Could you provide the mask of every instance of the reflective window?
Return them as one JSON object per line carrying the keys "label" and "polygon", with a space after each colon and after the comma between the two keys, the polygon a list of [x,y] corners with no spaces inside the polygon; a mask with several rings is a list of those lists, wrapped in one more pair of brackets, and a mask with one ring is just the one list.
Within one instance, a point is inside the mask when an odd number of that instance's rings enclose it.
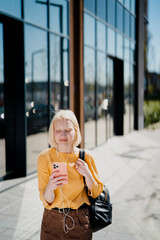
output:
{"label": "reflective window", "polygon": [[129,103],[130,107],[130,131],[133,131],[134,129],[134,74],[135,70],[134,67],[135,69],[134,65],[131,64],[130,69],[130,99]]}
{"label": "reflective window", "polygon": [[130,9],[130,0],[124,0],[124,4],[126,8]]}
{"label": "reflective window", "polygon": [[125,60],[129,61],[129,56],[130,58],[129,54],[130,56],[129,45],[129,40],[125,38],[124,41],[124,56]]}
{"label": "reflective window", "polygon": [[17,17],[21,17],[21,0],[10,0],[8,1],[4,0],[0,0],[0,10],[1,10],[9,14],[13,15]]}
{"label": "reflective window", "polygon": [[84,8],[86,9],[94,14],[95,14],[95,0],[84,0]]}
{"label": "reflective window", "polygon": [[131,12],[134,14],[136,14],[135,10],[135,6],[136,2],[135,0],[131,0]]}
{"label": "reflective window", "polygon": [[68,29],[68,1],[62,0],[50,0],[50,27],[52,31],[59,33],[63,33],[64,35],[68,35],[69,30]]}
{"label": "reflective window", "polygon": [[95,19],[87,14],[84,13],[84,44],[91,45],[89,46],[95,47]]}
{"label": "reflective window", "polygon": [[107,48],[108,54],[113,55],[114,57],[115,53],[115,33],[112,29],[108,28],[108,44]]}
{"label": "reflective window", "polygon": [[95,52],[94,50],[87,47],[85,47],[84,50],[84,119],[85,123],[84,126],[85,134],[84,140],[85,144],[85,148],[90,148],[95,146]]}
{"label": "reflective window", "polygon": [[107,17],[106,19],[107,9],[107,1],[105,0],[99,0],[101,1],[97,1],[97,16],[105,21],[106,21]]}
{"label": "reflective window", "polygon": [[124,64],[124,134],[130,133],[129,132],[129,126],[130,122],[129,124],[130,116],[129,118],[130,112],[129,104],[130,98],[130,94],[129,87],[130,89],[129,76],[129,63],[125,61]]}
{"label": "reflective window", "polygon": [[24,0],[24,16],[25,20],[40,26],[47,28],[47,0],[41,0],[43,1],[36,0],[38,1],[32,0]]}
{"label": "reflective window", "polygon": [[5,113],[4,96],[4,65],[3,48],[3,26],[0,22],[0,177],[3,177],[6,173],[6,169],[5,162],[6,164],[5,149]]}
{"label": "reflective window", "polygon": [[131,43],[131,61],[134,62],[135,62],[135,45],[132,41]]}
{"label": "reflective window", "polygon": [[128,11],[126,10],[124,10],[125,15],[124,26],[124,32],[129,38],[130,34],[130,16]]}
{"label": "reflective window", "polygon": [[[47,70],[47,34],[46,32],[30,26],[25,25],[25,67],[26,99],[26,108],[27,130],[27,171],[28,173],[36,170],[37,164],[36,162],[37,156],[43,149],[48,147],[46,139],[47,139],[47,133],[46,133],[48,125],[48,86],[47,79],[48,81]],[[41,141],[38,140],[41,139]]]}
{"label": "reflective window", "polygon": [[117,48],[117,57],[123,59],[123,36],[117,33],[117,37],[116,42],[117,40],[117,46],[116,44]]}
{"label": "reflective window", "polygon": [[69,85],[68,70],[68,42],[67,40],[53,34],[51,34],[50,41],[50,52],[51,50],[50,57],[50,69],[51,89],[51,104],[53,107],[55,111],[69,107],[68,98],[68,89]]}
{"label": "reflective window", "polygon": [[123,4],[124,0],[117,0]]}
{"label": "reflective window", "polygon": [[133,16],[131,16],[131,37],[134,41],[135,39],[135,17]]}
{"label": "reflective window", "polygon": [[115,0],[108,0],[108,23],[113,26],[115,27]]}
{"label": "reflective window", "polygon": [[117,18],[115,19],[117,19],[116,23],[116,27],[117,27],[119,31],[123,32],[123,9],[122,5],[117,2]]}
{"label": "reflective window", "polygon": [[105,51],[106,51],[106,26],[103,24],[97,21],[97,48],[102,50]]}
{"label": "reflective window", "polygon": [[97,144],[99,145],[105,142],[107,137],[107,128],[106,124],[107,108],[107,102],[105,102],[109,99],[107,99],[106,78],[106,56],[104,53],[98,52],[97,53],[97,117],[98,115],[97,124]]}

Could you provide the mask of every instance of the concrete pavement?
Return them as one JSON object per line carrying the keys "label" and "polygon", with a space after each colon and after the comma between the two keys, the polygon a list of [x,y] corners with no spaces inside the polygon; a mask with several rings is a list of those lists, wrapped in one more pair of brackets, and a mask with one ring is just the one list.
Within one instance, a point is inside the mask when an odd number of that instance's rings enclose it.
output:
{"label": "concrete pavement", "polygon": [[[96,156],[96,163],[99,173],[101,179],[110,190],[111,200],[113,204],[113,224],[105,229],[94,234],[93,240],[100,240],[104,239],[108,240],[139,240],[143,239],[148,240],[156,240],[160,239],[160,178],[159,174],[160,164],[160,129],[154,130],[145,130],[135,131],[130,134],[123,136],[110,138],[107,143],[93,150]],[[38,240],[43,208],[42,204],[39,199],[36,173],[26,178],[7,181],[0,183],[0,240]]]}

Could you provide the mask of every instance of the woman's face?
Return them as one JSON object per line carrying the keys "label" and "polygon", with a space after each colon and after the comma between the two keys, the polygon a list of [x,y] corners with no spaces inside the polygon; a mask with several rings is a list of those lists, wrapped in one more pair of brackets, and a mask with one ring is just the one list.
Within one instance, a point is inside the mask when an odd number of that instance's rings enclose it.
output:
{"label": "woman's face", "polygon": [[65,119],[59,119],[61,120],[56,120],[54,124],[54,134],[55,140],[58,145],[58,146],[63,145],[68,145],[68,146],[73,144],[73,143],[75,139],[76,134],[73,123],[69,120]]}

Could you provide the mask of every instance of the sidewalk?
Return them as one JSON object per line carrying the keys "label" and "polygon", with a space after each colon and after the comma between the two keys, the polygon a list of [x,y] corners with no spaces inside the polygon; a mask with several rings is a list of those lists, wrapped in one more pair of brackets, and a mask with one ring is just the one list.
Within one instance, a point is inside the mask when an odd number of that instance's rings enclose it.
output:
{"label": "sidewalk", "polygon": [[[110,138],[107,143],[93,150],[96,156],[96,164],[101,179],[110,190],[111,200],[113,204],[113,224],[107,228],[94,234],[93,240],[138,240],[142,239],[149,240],[158,240],[160,235],[159,225],[160,227],[160,178],[159,174],[160,164],[160,129],[155,130],[147,130],[135,131],[130,134],[123,136]],[[39,199],[36,173],[34,175],[21,179],[22,183],[0,193],[0,240],[39,240],[39,234],[43,208],[42,204]],[[4,190],[6,184],[18,183],[18,180],[7,181],[0,183],[0,190]]]}

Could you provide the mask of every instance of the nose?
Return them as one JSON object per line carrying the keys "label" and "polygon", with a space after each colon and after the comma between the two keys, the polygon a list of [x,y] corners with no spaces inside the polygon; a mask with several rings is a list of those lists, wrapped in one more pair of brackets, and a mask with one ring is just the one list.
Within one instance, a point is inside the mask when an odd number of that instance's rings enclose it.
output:
{"label": "nose", "polygon": [[66,131],[62,131],[62,136],[66,136]]}

